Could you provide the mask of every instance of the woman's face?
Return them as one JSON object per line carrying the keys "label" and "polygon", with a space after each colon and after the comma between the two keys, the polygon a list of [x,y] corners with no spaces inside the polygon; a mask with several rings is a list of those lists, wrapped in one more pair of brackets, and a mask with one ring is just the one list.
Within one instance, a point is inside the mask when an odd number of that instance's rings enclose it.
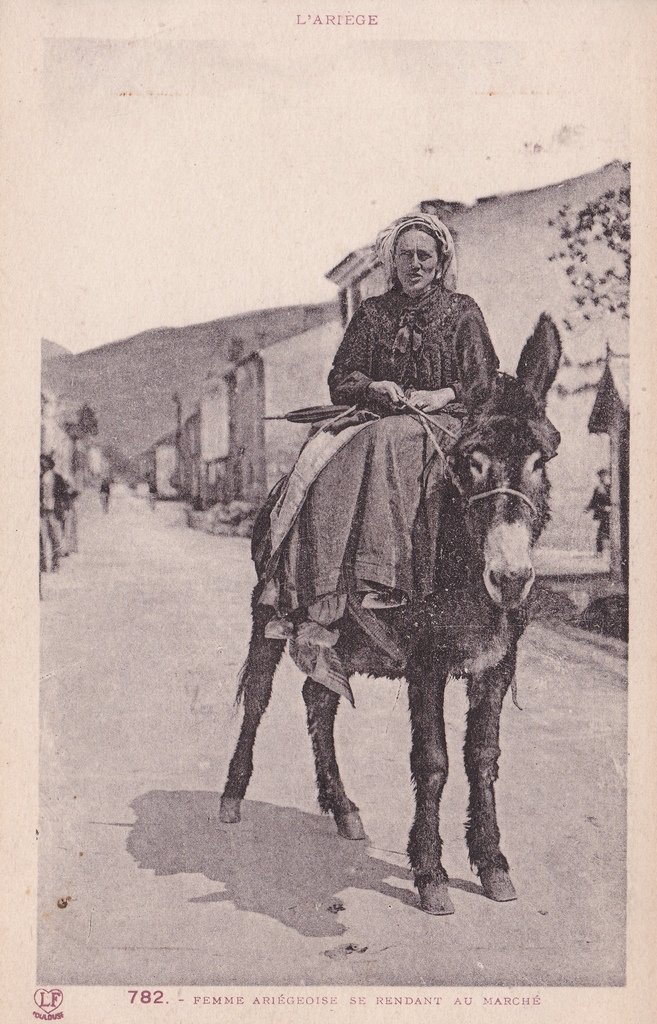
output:
{"label": "woman's face", "polygon": [[416,297],[422,294],[435,280],[440,266],[436,239],[422,230],[410,227],[399,236],[395,248],[394,267],[403,291],[409,296]]}

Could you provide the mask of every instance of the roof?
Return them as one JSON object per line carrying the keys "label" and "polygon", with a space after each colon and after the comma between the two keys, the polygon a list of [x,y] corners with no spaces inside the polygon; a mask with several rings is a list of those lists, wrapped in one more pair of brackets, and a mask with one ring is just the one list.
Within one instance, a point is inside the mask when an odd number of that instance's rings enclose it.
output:
{"label": "roof", "polygon": [[376,256],[374,246],[368,245],[360,248],[349,254],[338,264],[326,273],[325,277],[338,286],[351,281],[372,269],[380,262]]}
{"label": "roof", "polygon": [[590,433],[609,433],[619,407],[627,413],[629,409],[629,361],[628,357],[612,356],[608,360],[598,386],[596,396],[589,420],[588,427]]}
{"label": "roof", "polygon": [[153,450],[164,445],[175,445],[177,432],[175,430],[168,433],[160,438],[151,446]]}
{"label": "roof", "polygon": [[630,366],[628,357],[612,356],[609,360],[609,368],[616,392],[624,409],[628,411],[629,407],[630,388],[629,377]]}
{"label": "roof", "polygon": [[560,181],[546,184],[530,189],[520,190],[513,192],[503,192],[480,197],[470,204],[437,199],[421,201],[418,208],[423,209],[431,207],[440,207],[446,214],[453,213],[460,213],[472,208],[501,200],[506,200],[518,197],[527,197],[552,190],[558,190],[566,185],[571,185],[599,175],[612,169],[629,169],[630,164],[615,160],[593,171]]}
{"label": "roof", "polygon": [[158,439],[148,448],[134,456],[132,460],[138,460],[148,455],[154,454],[156,450],[163,445],[170,445],[175,446],[176,442],[176,431],[172,431]]}

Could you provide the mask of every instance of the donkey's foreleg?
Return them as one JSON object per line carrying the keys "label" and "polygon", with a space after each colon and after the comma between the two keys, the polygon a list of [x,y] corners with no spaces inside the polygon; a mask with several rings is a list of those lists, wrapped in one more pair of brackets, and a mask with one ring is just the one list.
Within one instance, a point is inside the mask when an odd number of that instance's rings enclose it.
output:
{"label": "donkey's foreleg", "polygon": [[439,805],[448,772],[448,761],[443,713],[445,678],[437,680],[427,665],[423,668],[413,666],[409,671],[408,676],[412,739],[410,762],[416,794],[416,809],[414,822],[409,835],[408,853],[423,911],[442,916],[454,912],[447,885],[448,879],[441,862],[442,846],[439,830]]}
{"label": "donkey's foreleg", "polygon": [[307,678],[303,687],[303,696],[306,706],[308,727],[314,754],[319,805],[322,811],[333,814],[339,835],[346,839],[357,840],[366,838],[357,807],[346,794],[337,763],[334,738],[334,724],[340,697],[311,678]]}
{"label": "donkey's foreleg", "polygon": [[245,795],[253,770],[253,748],[258,727],[270,701],[274,673],[285,648],[285,641],[269,639],[264,636],[264,628],[271,615],[265,608],[257,606],[254,600],[252,634],[247,659],[241,673],[237,699],[243,699],[244,713],[238,740],[229,768],[227,780],[221,800],[219,818],[223,823],[234,823],[240,821],[240,804]]}
{"label": "donkey's foreleg", "polygon": [[505,659],[499,666],[470,683],[468,692],[470,700],[464,749],[466,773],[470,784],[470,795],[466,835],[471,864],[476,868],[486,895],[497,901],[510,901],[517,897],[508,872],[508,863],[500,848],[500,835],[497,820],[494,785],[498,776],[499,746],[499,724],[503,700],[515,670],[515,654]]}

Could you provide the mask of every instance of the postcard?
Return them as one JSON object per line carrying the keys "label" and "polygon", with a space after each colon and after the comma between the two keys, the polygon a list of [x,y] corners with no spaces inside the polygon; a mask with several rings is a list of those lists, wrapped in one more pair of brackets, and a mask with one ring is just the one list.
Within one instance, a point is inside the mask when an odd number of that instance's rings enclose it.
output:
{"label": "postcard", "polygon": [[656,10],[640,0],[379,2],[362,7],[302,7],[287,0],[190,4],[45,0],[29,9],[8,2],[2,14],[3,322],[5,771],[3,1020],[103,1024],[224,1021],[638,1021],[654,1017],[649,970],[655,902],[650,869],[655,832],[654,591],[654,415]]}

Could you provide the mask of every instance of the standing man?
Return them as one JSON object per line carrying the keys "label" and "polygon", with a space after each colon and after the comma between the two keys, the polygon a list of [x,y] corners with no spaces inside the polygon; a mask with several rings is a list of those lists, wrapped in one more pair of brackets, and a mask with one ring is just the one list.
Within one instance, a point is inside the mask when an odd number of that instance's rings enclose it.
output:
{"label": "standing man", "polygon": [[148,485],[149,505],[152,511],[155,511],[157,504],[158,492],[156,482],[153,476],[149,476],[147,480]]}
{"label": "standing man", "polygon": [[66,520],[71,508],[71,500],[69,487],[65,478],[56,470],[54,470],[54,511],[55,517],[59,526],[60,548],[60,555],[64,557],[68,556],[70,552],[67,541]]}
{"label": "standing man", "polygon": [[55,514],[55,485],[54,460],[51,454],[42,454],[40,460],[40,524],[42,569],[47,567],[45,550],[50,547],[50,568],[53,573],[58,570],[61,553],[61,540],[59,524]]}
{"label": "standing man", "polygon": [[593,517],[598,523],[598,527],[596,539],[596,554],[602,555],[605,544],[610,539],[611,484],[610,475],[607,469],[601,468],[598,472],[598,481],[586,511],[592,512]]}
{"label": "standing man", "polygon": [[108,476],[104,476],[100,486],[100,493],[101,507],[106,514],[109,510],[110,488],[110,481]]}

